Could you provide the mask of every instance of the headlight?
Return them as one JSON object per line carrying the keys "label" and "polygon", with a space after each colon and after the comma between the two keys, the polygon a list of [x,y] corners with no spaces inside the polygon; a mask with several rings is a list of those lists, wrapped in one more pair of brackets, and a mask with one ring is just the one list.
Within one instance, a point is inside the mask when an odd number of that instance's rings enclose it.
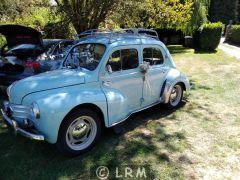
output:
{"label": "headlight", "polygon": [[7,94],[10,99],[10,95],[12,87],[18,82],[16,81],[12,83],[7,89]]}
{"label": "headlight", "polygon": [[11,89],[13,85],[13,84],[11,85],[7,88],[7,94],[9,98],[10,96]]}
{"label": "headlight", "polygon": [[39,119],[40,117],[40,111],[37,103],[35,102],[33,102],[32,105],[32,111],[35,118]]}

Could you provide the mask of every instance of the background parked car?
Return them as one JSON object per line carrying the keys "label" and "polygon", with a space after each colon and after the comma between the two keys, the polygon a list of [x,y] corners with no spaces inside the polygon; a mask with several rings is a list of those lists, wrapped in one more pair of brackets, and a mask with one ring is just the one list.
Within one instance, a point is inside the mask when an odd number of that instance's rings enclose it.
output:
{"label": "background parked car", "polygon": [[4,37],[5,36],[7,43],[1,47],[1,55],[2,55],[8,50],[20,44],[29,44],[42,45],[42,36],[40,32],[32,28],[19,25],[1,25],[0,28],[0,35],[1,33]]}
{"label": "background parked car", "polygon": [[16,81],[39,73],[55,69],[59,67],[61,63],[62,59],[70,46],[74,44],[74,40],[43,40],[40,32],[31,28],[22,26],[14,25],[4,25],[0,27],[0,33],[6,36],[7,43],[1,50],[0,73],[0,86],[4,86],[6,87]]}

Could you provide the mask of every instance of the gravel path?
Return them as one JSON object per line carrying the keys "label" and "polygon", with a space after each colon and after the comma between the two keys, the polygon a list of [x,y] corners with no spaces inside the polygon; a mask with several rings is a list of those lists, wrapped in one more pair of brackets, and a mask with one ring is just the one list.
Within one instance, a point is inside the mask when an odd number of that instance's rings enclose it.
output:
{"label": "gravel path", "polygon": [[222,37],[221,42],[218,48],[222,50],[228,54],[232,57],[234,57],[240,60],[240,47],[234,46],[226,43],[222,43],[224,42],[224,37],[223,39]]}

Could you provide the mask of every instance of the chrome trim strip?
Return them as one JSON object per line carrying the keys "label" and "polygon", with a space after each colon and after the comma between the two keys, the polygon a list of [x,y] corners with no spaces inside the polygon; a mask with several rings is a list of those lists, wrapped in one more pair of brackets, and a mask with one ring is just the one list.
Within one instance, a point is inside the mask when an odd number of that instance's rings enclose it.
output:
{"label": "chrome trim strip", "polygon": [[28,138],[30,139],[42,141],[45,139],[43,135],[34,134],[26,131],[23,129],[19,127],[18,128],[17,122],[9,118],[3,110],[1,108],[1,111],[3,118],[5,122],[13,127],[15,131],[23,136]]}

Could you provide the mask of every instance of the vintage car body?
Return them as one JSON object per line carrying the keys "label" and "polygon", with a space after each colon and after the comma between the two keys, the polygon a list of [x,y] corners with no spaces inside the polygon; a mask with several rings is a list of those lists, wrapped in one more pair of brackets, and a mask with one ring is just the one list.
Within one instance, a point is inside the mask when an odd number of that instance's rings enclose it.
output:
{"label": "vintage car body", "polygon": [[[95,70],[90,71],[82,68],[77,68],[73,69],[64,67],[64,62],[62,69],[44,73],[21,80],[11,85],[8,89],[9,102],[5,102],[4,108],[2,111],[3,117],[7,123],[15,127],[16,131],[30,138],[40,140],[45,140],[51,143],[58,143],[59,133],[62,124],[65,118],[78,109],[84,108],[91,109],[98,115],[105,127],[112,127],[128,118],[131,114],[159,103],[168,103],[173,88],[177,83],[181,86],[183,90],[190,90],[189,82],[186,76],[177,70],[169,52],[163,43],[156,39],[141,35],[121,35],[112,33],[111,35],[100,34],[92,36],[84,37],[79,44],[75,45],[72,49],[77,46],[86,43],[98,43],[105,46],[105,50],[101,59]],[[138,66],[135,68],[113,72],[108,71],[106,67],[109,59],[115,51],[123,50],[126,49],[133,49],[138,52]],[[143,48],[157,48],[161,50],[164,60],[162,64],[150,66],[143,62]],[[146,72],[141,71],[146,67]],[[78,154],[76,150],[72,154]]]}

